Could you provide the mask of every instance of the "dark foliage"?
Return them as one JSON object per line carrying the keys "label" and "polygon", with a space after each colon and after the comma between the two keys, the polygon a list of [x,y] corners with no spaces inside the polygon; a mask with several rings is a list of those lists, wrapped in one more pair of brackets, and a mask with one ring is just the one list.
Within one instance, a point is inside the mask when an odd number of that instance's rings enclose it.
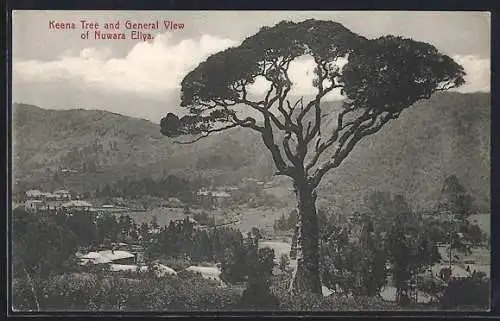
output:
{"label": "dark foliage", "polygon": [[175,175],[169,175],[159,180],[154,180],[150,177],[143,178],[139,180],[124,178],[113,183],[104,185],[97,193],[97,197],[119,197],[134,198],[142,196],[152,196],[168,198],[169,197],[177,197],[181,200],[190,201],[194,199],[194,194],[195,188],[190,181],[179,177]]}
{"label": "dark foliage", "polygon": [[490,298],[490,284],[489,280],[479,273],[475,273],[470,278],[451,280],[440,301],[440,305],[446,308],[464,306],[475,306],[485,308],[489,308]]}

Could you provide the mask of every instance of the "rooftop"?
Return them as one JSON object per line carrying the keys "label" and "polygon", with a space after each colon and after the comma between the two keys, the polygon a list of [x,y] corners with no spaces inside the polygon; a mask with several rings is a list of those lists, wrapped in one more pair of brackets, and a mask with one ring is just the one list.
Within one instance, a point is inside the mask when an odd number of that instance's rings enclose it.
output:
{"label": "rooftop", "polygon": [[80,200],[75,200],[68,202],[62,205],[64,207],[90,207],[93,205],[88,202]]}
{"label": "rooftop", "polygon": [[57,190],[52,193],[54,194],[70,194],[70,191],[66,190]]}
{"label": "rooftop", "polygon": [[136,257],[133,254],[127,251],[119,250],[111,251],[113,250],[105,250],[103,251],[102,251],[97,252],[102,256],[112,261],[128,258],[131,258]]}
{"label": "rooftop", "polygon": [[84,263],[90,261],[96,264],[101,264],[110,263],[117,260],[128,258],[135,258],[134,254],[127,251],[119,250],[111,251],[113,250],[105,250],[101,251],[95,252],[90,252],[84,255],[79,256],[80,259],[84,260]]}

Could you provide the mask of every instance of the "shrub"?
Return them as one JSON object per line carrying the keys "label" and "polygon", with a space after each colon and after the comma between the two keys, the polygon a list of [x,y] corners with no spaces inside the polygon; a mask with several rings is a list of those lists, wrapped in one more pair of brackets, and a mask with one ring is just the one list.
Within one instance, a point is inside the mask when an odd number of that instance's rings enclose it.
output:
{"label": "shrub", "polygon": [[476,273],[469,278],[454,280],[451,281],[445,291],[440,301],[440,305],[445,308],[449,308],[463,306],[473,306],[485,308],[489,308],[490,298],[490,281],[482,275]]}
{"label": "shrub", "polygon": [[88,310],[93,297],[95,296],[96,284],[96,280],[95,275],[87,273],[65,273],[67,274],[57,275],[47,280],[41,281],[38,286],[40,290],[40,304],[42,310]]}
{"label": "shrub", "polygon": [[307,293],[303,293],[299,295],[287,295],[280,298],[280,310],[285,311],[383,311],[398,310],[401,308],[394,303],[387,302],[377,297],[355,297],[349,298],[333,295],[325,297]]}
{"label": "shrub", "polygon": [[261,282],[250,282],[248,287],[243,293],[238,305],[238,309],[251,310],[258,310],[262,309],[267,310],[279,310],[279,306],[280,304],[277,297],[270,291],[268,284]]}
{"label": "shrub", "polygon": [[[41,310],[62,311],[72,310],[87,311],[217,311],[234,309],[240,298],[240,292],[236,289],[218,287],[214,282],[204,279],[198,275],[185,273],[182,278],[169,276],[159,279],[145,276],[135,279],[121,277],[117,275],[109,276],[97,280],[95,275],[89,274],[66,274],[57,276],[40,284],[42,291]],[[26,289],[18,286],[18,296],[26,292],[19,289]],[[23,307],[24,301],[17,300],[19,308]]]}
{"label": "shrub", "polygon": [[281,274],[279,275],[275,275],[271,277],[270,282],[270,291],[279,298],[286,296],[288,293],[289,288],[291,280],[291,274]]}
{"label": "shrub", "polygon": [[297,295],[293,295],[288,292],[289,288],[291,275],[282,274],[271,277],[271,291],[278,299],[280,303],[279,310],[284,311],[342,311],[365,310],[377,310],[381,311],[390,310],[397,310],[400,308],[394,303],[386,302],[376,297],[361,297],[347,298],[343,296],[333,295],[327,297],[319,296],[313,294],[305,293]]}
{"label": "shrub", "polygon": [[29,285],[26,279],[22,278],[14,278],[12,281],[12,306],[13,310],[20,311],[29,311],[36,310],[36,306],[35,299],[32,293]]}

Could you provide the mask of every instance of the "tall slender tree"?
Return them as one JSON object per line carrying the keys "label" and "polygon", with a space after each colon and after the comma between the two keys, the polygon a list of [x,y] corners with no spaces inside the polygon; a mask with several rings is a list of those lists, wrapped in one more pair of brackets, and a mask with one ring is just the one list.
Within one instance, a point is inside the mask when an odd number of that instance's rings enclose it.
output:
{"label": "tall slender tree", "polygon": [[[272,27],[264,27],[256,34],[246,39],[238,46],[216,53],[200,64],[182,80],[181,106],[185,112],[182,117],[169,113],[161,121],[161,132],[168,137],[191,136],[188,140],[180,143],[191,143],[211,134],[242,126],[258,133],[272,156],[277,170],[275,174],[291,177],[298,203],[299,222],[297,265],[291,290],[306,291],[321,294],[319,270],[318,223],[315,203],[317,196],[316,189],[327,172],[338,167],[361,139],[378,131],[390,120],[398,118],[401,112],[419,100],[428,98],[435,92],[464,84],[464,69],[430,44],[388,35],[375,39],[367,39],[352,32],[339,23],[312,19],[297,23],[284,21]],[[290,63],[308,56],[315,66],[311,81],[314,87],[310,97],[292,97],[291,91],[294,86],[289,74]],[[338,89],[345,98],[340,110],[323,103],[327,95]],[[268,87],[260,97],[252,93],[251,86],[261,79]],[[336,115],[335,127],[325,121]],[[339,62],[347,60],[343,67]]]}

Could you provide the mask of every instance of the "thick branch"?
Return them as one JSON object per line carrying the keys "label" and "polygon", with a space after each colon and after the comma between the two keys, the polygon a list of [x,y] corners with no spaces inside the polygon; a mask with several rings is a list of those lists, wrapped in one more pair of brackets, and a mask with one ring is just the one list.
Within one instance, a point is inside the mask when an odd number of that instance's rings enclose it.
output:
{"label": "thick branch", "polygon": [[[320,107],[320,101],[325,95],[333,90],[333,89],[341,87],[341,85],[336,85],[334,79],[334,74],[329,77],[328,73],[327,62],[325,61],[318,61],[316,62],[318,69],[318,86],[317,84],[318,90],[315,99],[311,101],[307,104],[305,108],[303,108],[298,116],[298,122],[301,122],[305,115],[310,111],[312,107],[319,109]],[[323,82],[327,79],[331,80],[331,85],[325,88],[323,86]],[[319,118],[315,118],[320,120],[321,116],[321,111],[319,111]],[[315,127],[320,124],[317,122],[319,124],[315,124]],[[312,136],[316,135],[317,131]],[[315,113],[318,113],[317,109]],[[311,134],[307,135],[310,136]]]}
{"label": "thick branch", "polygon": [[283,140],[283,146],[285,153],[287,157],[292,163],[297,168],[301,166],[301,164],[300,160],[291,150],[290,144],[291,134],[292,136],[291,132],[287,132]]}
{"label": "thick branch", "polygon": [[[318,71],[318,92],[315,99],[313,104],[315,109],[315,116],[314,125],[312,131],[309,131],[309,124],[306,130],[305,141],[307,145],[315,135],[319,133],[321,124],[321,114],[320,101],[321,97],[325,95],[328,91],[328,87],[325,91],[323,87],[323,81],[328,77],[328,71],[326,67],[326,62],[321,63],[317,63]],[[332,80],[332,86],[335,84]],[[333,89],[331,87],[330,91]]]}
{"label": "thick branch", "polygon": [[191,144],[209,136],[211,133],[220,132],[224,131],[225,130],[241,126],[239,123],[234,123],[220,128],[207,130],[202,133],[201,136],[189,141],[174,141],[174,143],[179,144]]}
{"label": "thick branch", "polygon": [[245,98],[246,99],[241,98],[243,99],[239,99],[235,100],[235,102],[244,104],[260,112],[264,117],[268,117],[269,119],[273,121],[277,128],[281,130],[285,130],[286,128],[284,124],[271,112],[266,107],[260,106],[259,102],[254,102],[249,100]]}
{"label": "thick branch", "polygon": [[269,117],[265,116],[264,119],[264,127],[262,131],[262,137],[265,145],[271,152],[273,159],[278,170],[277,174],[290,176],[292,167],[288,166],[284,160],[278,147],[275,142],[273,133]]}
{"label": "thick branch", "polygon": [[356,110],[352,106],[345,109],[339,114],[337,122],[337,126],[330,137],[325,142],[321,142],[321,137],[317,140],[315,148],[315,153],[313,157],[310,162],[306,166],[306,173],[314,166],[315,166],[321,155],[325,151],[332,145],[336,142],[341,131],[345,129],[350,126],[358,125],[367,120],[369,113],[368,109],[364,114],[364,115],[354,121],[343,124],[344,118],[349,112]]}
{"label": "thick branch", "polygon": [[312,178],[312,183],[315,188],[320,182],[323,176],[330,170],[339,166],[342,162],[349,154],[353,149],[354,147],[362,138],[375,133],[381,129],[389,120],[394,118],[392,114],[388,114],[380,118],[380,122],[374,126],[373,126],[376,121],[376,117],[371,119],[367,124],[359,126],[359,128],[355,131],[353,135],[348,135],[353,138],[351,138],[344,148],[341,148],[345,145],[342,143],[336,151],[334,156],[316,171]]}

